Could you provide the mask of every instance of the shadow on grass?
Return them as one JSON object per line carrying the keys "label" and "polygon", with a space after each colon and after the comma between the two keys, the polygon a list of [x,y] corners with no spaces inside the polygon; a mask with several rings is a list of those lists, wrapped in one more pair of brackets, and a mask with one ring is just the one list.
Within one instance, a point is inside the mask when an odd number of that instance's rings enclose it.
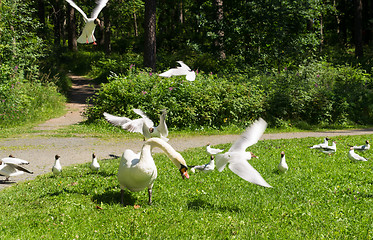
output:
{"label": "shadow on grass", "polygon": [[[99,203],[114,204],[120,204],[121,198],[120,190],[118,191],[109,191],[102,194],[98,194],[93,196],[92,199],[92,201]],[[131,192],[127,190],[125,190],[124,193],[124,206],[132,206],[135,204],[136,198],[134,198]]]}
{"label": "shadow on grass", "polygon": [[15,181],[7,180],[9,181],[1,180],[0,179],[0,184],[7,184],[8,185],[16,183]]}
{"label": "shadow on grass", "polygon": [[188,202],[187,205],[189,210],[194,210],[209,209],[213,210],[222,211],[227,212],[225,211],[232,212],[237,212],[241,210],[237,207],[231,206],[216,206],[203,199],[199,198],[193,200]]}

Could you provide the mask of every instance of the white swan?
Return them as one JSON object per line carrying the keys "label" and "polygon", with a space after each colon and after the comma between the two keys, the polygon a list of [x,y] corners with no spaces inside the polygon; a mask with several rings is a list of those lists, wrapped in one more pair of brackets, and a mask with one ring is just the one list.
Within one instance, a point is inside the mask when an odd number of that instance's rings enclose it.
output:
{"label": "white swan", "polygon": [[258,171],[249,164],[247,160],[251,159],[254,155],[250,152],[245,152],[246,148],[258,142],[258,141],[263,134],[266,128],[267,124],[262,118],[256,121],[250,126],[249,126],[236,142],[232,145],[228,152],[217,154],[215,156],[217,169],[221,172],[229,162],[229,169],[239,176],[245,180],[258,185],[266,187],[271,187],[262,177]]}
{"label": "white swan", "polygon": [[215,162],[213,154],[212,156],[211,154],[209,163],[202,165],[188,166],[189,169],[190,167],[191,172],[195,173],[195,170],[198,170],[205,173],[209,173],[213,171],[215,168]]}
{"label": "white swan", "polygon": [[93,152],[92,157],[92,161],[90,165],[90,169],[93,171],[98,171],[100,168],[100,166],[97,160],[97,158],[95,154]]}
{"label": "white swan", "polygon": [[360,146],[353,146],[349,145],[351,148],[352,146],[354,150],[363,151],[369,150],[370,149],[370,145],[368,140],[366,140],[365,144]]}
{"label": "white swan", "polygon": [[132,110],[143,118],[141,118],[132,120],[126,117],[121,117],[115,116],[105,112],[103,114],[106,120],[115,126],[119,126],[126,130],[130,132],[136,132],[140,133],[144,135],[145,139],[148,139],[152,137],[158,137],[165,141],[170,140],[167,138],[168,134],[168,130],[165,119],[167,114],[165,109],[162,110],[162,115],[161,113],[158,127],[154,126],[154,122],[150,119],[148,117],[142,110],[138,109],[134,109]]}
{"label": "white swan", "polygon": [[189,178],[187,171],[187,164],[181,154],[174,150],[170,144],[159,138],[151,138],[145,142],[140,152],[136,154],[132,150],[128,149],[123,153],[118,170],[118,174],[117,175],[121,190],[121,203],[123,204],[124,189],[126,188],[131,191],[136,192],[148,188],[149,200],[150,205],[152,202],[152,188],[157,176],[157,169],[152,156],[152,149],[155,147],[162,149],[172,161],[179,170],[183,178]]}
{"label": "white swan", "polygon": [[285,154],[283,150],[281,153],[281,159],[279,164],[278,167],[279,172],[283,173],[287,172],[288,168],[288,166],[285,159]]}
{"label": "white swan", "polygon": [[6,158],[2,158],[0,161],[0,175],[4,176],[6,177],[5,181],[9,181],[10,176],[11,177],[20,175],[26,172],[32,174],[33,174],[33,172],[26,169],[26,168],[19,166],[21,165],[25,165],[30,163],[28,161],[17,158],[14,158],[14,157],[10,155],[10,156]]}
{"label": "white swan", "polygon": [[92,41],[95,46],[96,44],[96,40],[94,36],[94,32],[96,25],[100,25],[100,21],[98,18],[98,16],[101,11],[106,5],[108,1],[109,0],[97,0],[96,3],[97,4],[91,14],[91,18],[88,18],[87,16],[81,8],[77,6],[75,2],[71,0],[66,0],[71,6],[81,13],[85,22],[86,23],[84,27],[81,35],[77,40],[78,43],[92,43]]}
{"label": "white swan", "polygon": [[181,61],[176,61],[182,66],[175,68],[169,69],[169,70],[158,75],[164,77],[178,76],[182,75],[186,75],[186,79],[189,81],[194,81],[195,79],[195,72],[190,69],[186,64]]}
{"label": "white swan", "polygon": [[367,159],[359,155],[354,152],[354,148],[352,147],[350,147],[350,149],[348,153],[348,158],[353,161],[367,161]]}
{"label": "white swan", "polygon": [[55,160],[54,164],[52,168],[52,171],[54,175],[60,175],[62,171],[62,167],[60,163],[60,157],[59,155],[55,155]]}
{"label": "white swan", "polygon": [[327,147],[328,146],[328,142],[330,139],[326,137],[324,140],[324,142],[319,144],[314,145],[309,148],[313,149],[320,149],[324,147]]}

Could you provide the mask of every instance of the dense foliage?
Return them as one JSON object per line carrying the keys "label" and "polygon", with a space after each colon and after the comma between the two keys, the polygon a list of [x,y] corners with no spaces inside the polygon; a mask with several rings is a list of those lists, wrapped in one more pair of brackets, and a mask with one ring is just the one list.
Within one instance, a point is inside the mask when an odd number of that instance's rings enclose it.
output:
{"label": "dense foliage", "polygon": [[179,128],[197,128],[206,127],[219,128],[229,124],[244,126],[260,116],[264,117],[274,126],[282,127],[290,122],[311,124],[334,123],[341,125],[358,123],[363,124],[372,124],[373,88],[372,77],[364,71],[347,66],[334,67],[330,64],[323,62],[301,66],[296,70],[284,69],[280,72],[254,73],[245,75],[241,74],[222,76],[200,73],[194,82],[185,81],[185,77],[162,78],[155,74],[144,72],[137,73],[132,66],[126,75],[114,75],[110,78],[110,82],[104,85],[94,98],[93,105],[87,111],[88,120],[101,119],[103,112],[137,118],[136,114],[132,112],[132,108],[139,108],[147,112],[152,119],[157,119],[161,109],[166,108],[169,112],[167,121],[170,127]]}
{"label": "dense foliage", "polygon": [[64,99],[57,91],[57,87],[52,83],[57,81],[50,76],[41,74],[39,60],[47,55],[43,41],[35,35],[39,25],[37,20],[31,18],[32,10],[28,2],[15,0],[17,1],[2,1],[0,12],[1,17],[0,26],[0,54],[1,58],[0,71],[0,127],[5,127],[23,124],[27,122],[46,119],[54,112],[62,109],[62,103]]}

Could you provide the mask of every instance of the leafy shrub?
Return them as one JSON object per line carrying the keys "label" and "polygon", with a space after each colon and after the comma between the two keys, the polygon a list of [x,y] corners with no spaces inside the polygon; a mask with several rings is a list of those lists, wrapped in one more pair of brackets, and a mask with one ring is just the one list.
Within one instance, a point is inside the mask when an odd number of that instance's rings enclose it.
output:
{"label": "leafy shrub", "polygon": [[194,82],[185,81],[185,77],[162,78],[157,75],[146,72],[137,72],[134,68],[130,69],[127,75],[112,76],[109,83],[105,84],[93,100],[93,105],[86,112],[89,121],[102,118],[102,113],[107,112],[132,118],[139,118],[131,109],[138,108],[143,110],[153,119],[159,119],[160,109],[167,108],[169,113],[167,121],[171,127],[197,129],[205,127],[219,128],[229,125],[245,126],[258,117],[264,117],[272,126],[284,127],[294,123],[300,123],[299,126],[306,126],[316,124],[349,124],[353,123],[366,124],[372,123],[373,98],[372,89],[373,85],[371,76],[360,69],[347,66],[333,66],[324,62],[317,62],[291,70],[285,69],[280,72],[274,72],[260,73],[253,71],[247,74],[235,74],[220,76],[209,74],[199,73]]}
{"label": "leafy shrub", "polygon": [[214,75],[201,73],[197,75],[197,79],[193,82],[186,81],[184,77],[162,78],[155,74],[144,72],[137,73],[133,68],[127,76],[121,75],[110,78],[110,82],[104,85],[93,100],[93,106],[87,109],[86,113],[89,121],[101,118],[103,112],[126,116],[130,118],[139,118],[132,110],[134,108],[139,108],[146,112],[151,119],[158,119],[160,110],[166,108],[168,111],[168,117],[167,121],[170,127],[183,128],[217,127],[232,124],[244,126],[254,119],[258,118],[263,112],[263,93],[257,86],[249,84],[246,78],[232,80],[228,78],[218,78]]}

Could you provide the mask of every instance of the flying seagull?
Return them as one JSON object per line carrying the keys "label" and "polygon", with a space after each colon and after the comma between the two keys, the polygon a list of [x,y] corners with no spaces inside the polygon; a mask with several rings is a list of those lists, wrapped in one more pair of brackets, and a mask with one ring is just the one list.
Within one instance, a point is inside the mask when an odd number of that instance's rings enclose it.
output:
{"label": "flying seagull", "polygon": [[10,176],[11,177],[20,175],[24,173],[25,172],[31,174],[33,174],[34,173],[19,165],[25,165],[30,163],[25,160],[21,160],[23,159],[16,158],[11,155],[10,156],[6,158],[2,158],[0,161],[0,175],[4,176],[6,177],[5,181],[9,181]]}
{"label": "flying seagull", "polygon": [[124,117],[115,116],[105,112],[103,114],[106,120],[115,126],[119,126],[126,130],[130,132],[136,132],[140,133],[144,135],[145,139],[148,139],[152,137],[158,137],[167,142],[168,140],[167,135],[168,137],[168,130],[165,119],[167,113],[166,109],[162,110],[162,114],[160,116],[160,121],[158,126],[154,126],[154,122],[150,119],[148,117],[142,110],[138,109],[133,109],[134,112],[142,117],[134,120]]}
{"label": "flying seagull", "polygon": [[215,155],[216,162],[216,166],[219,172],[223,170],[228,163],[229,165],[229,169],[239,176],[245,180],[258,185],[265,187],[273,187],[267,183],[256,169],[250,165],[248,161],[254,155],[250,152],[246,152],[246,148],[253,145],[257,143],[260,138],[263,134],[268,124],[261,118],[254,122],[251,126],[247,127],[245,131],[235,143],[231,147],[228,151],[224,153],[220,153]]}
{"label": "flying seagull", "polygon": [[195,79],[195,72],[190,69],[183,61],[176,61],[182,66],[175,68],[169,69],[169,70],[160,74],[159,75],[159,76],[166,77],[178,76],[182,75],[186,75],[186,79],[189,81],[194,81]]}
{"label": "flying seagull", "polygon": [[69,4],[79,12],[81,13],[85,22],[85,25],[83,29],[82,33],[78,39],[77,40],[78,43],[83,43],[81,44],[88,43],[92,43],[92,41],[95,46],[96,44],[96,40],[94,36],[94,32],[96,25],[100,25],[100,21],[98,18],[98,16],[101,11],[106,5],[108,1],[109,0],[97,0],[96,2],[96,6],[93,10],[91,14],[91,17],[89,19],[87,16],[81,8],[77,6],[75,2],[71,0],[66,0]]}

